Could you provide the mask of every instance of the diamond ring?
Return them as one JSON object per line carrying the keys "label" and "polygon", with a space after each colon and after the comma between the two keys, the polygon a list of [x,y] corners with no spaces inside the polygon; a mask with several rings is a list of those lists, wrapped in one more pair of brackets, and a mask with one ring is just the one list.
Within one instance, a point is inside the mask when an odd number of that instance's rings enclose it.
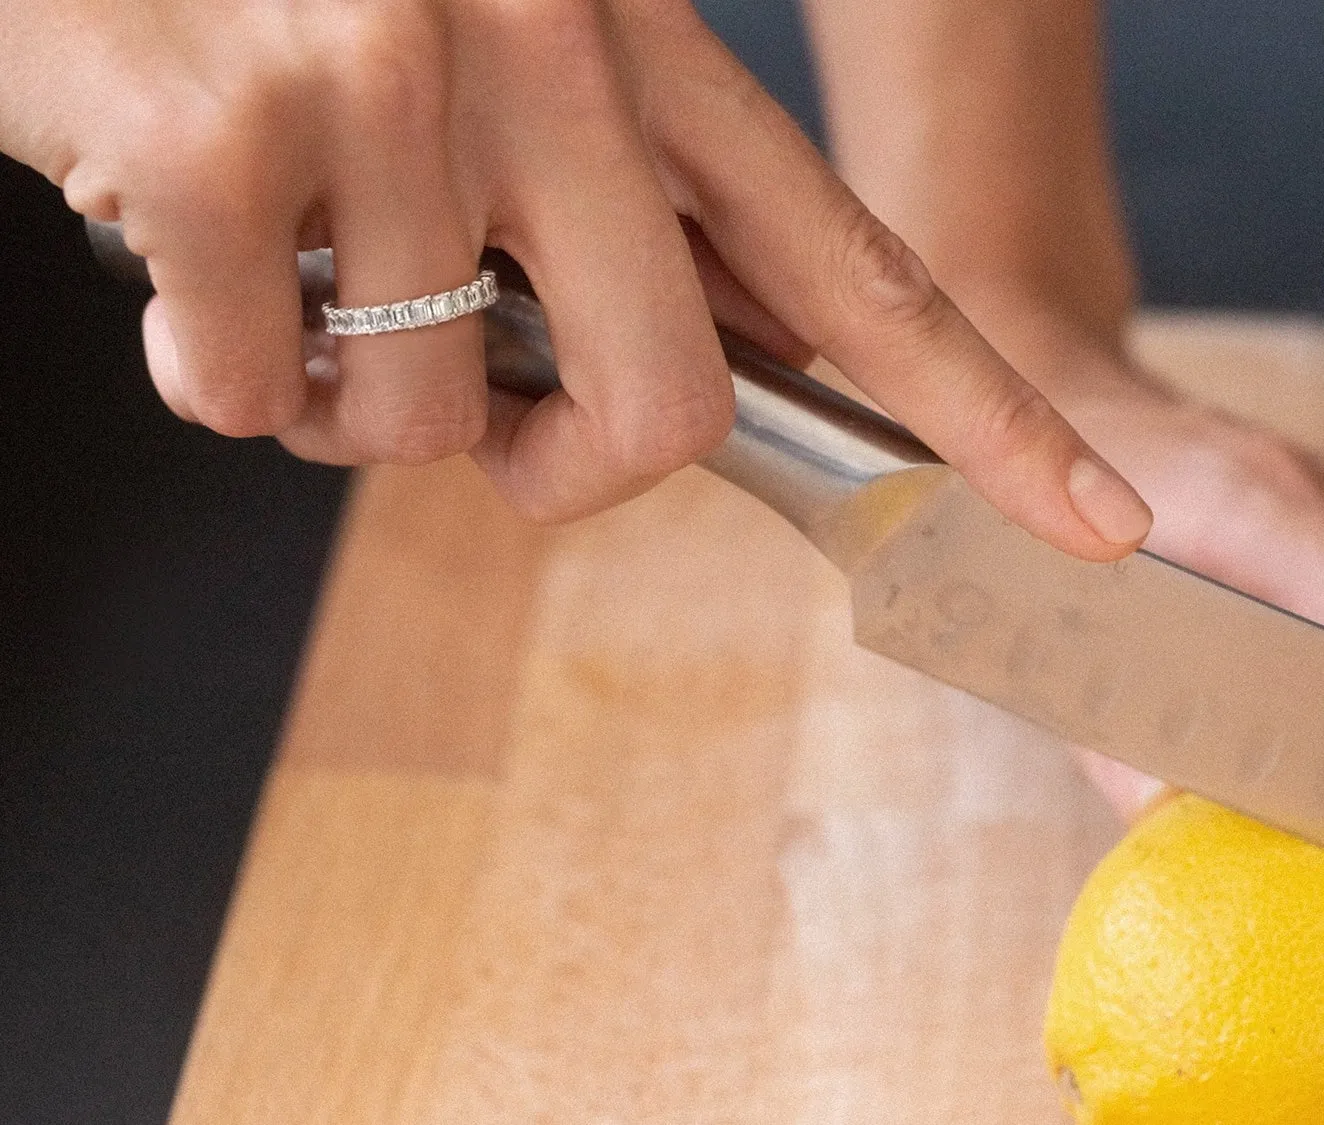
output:
{"label": "diamond ring", "polygon": [[323,303],[322,308],[328,334],[334,336],[362,336],[417,329],[444,323],[490,308],[497,300],[499,295],[495,274],[485,269],[474,282],[448,291],[419,298],[380,305],[342,308]]}

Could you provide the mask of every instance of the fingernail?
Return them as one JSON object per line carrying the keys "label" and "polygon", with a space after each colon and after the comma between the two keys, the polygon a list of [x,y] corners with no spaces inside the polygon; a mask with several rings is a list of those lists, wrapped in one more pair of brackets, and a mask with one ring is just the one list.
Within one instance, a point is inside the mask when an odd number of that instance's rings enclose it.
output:
{"label": "fingernail", "polygon": [[172,411],[185,420],[196,422],[181,376],[177,345],[165,316],[164,309],[159,298],[154,298],[145,308],[143,316],[143,339],[148,369],[162,399]]}
{"label": "fingernail", "polygon": [[1073,464],[1068,477],[1067,488],[1077,513],[1099,535],[1110,543],[1125,544],[1139,542],[1148,534],[1153,522],[1152,512],[1138,494],[1114,471],[1092,458],[1082,457]]}
{"label": "fingernail", "polygon": [[143,341],[149,368],[156,377],[168,380],[172,385],[178,381],[179,362],[176,343],[165,316],[164,310],[159,300],[153,300],[143,311]]}
{"label": "fingernail", "polygon": [[1137,775],[1133,797],[1134,807],[1131,816],[1132,821],[1141,819],[1169,797],[1174,796],[1177,791],[1164,781],[1144,775]]}

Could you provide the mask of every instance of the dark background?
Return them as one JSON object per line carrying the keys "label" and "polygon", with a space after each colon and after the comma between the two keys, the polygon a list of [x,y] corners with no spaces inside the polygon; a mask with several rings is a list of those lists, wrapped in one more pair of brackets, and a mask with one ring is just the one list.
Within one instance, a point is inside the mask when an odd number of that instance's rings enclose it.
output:
{"label": "dark background", "polygon": [[[175,421],[156,400],[144,373],[135,318],[141,301],[99,276],[58,193],[25,169],[0,161],[0,763],[0,1125],[156,1125],[164,1120],[258,789],[272,750],[343,493],[344,474],[298,463],[267,441],[226,441]],[[1149,303],[1324,311],[1324,9],[1317,0],[1284,0],[1271,6],[1208,0],[1117,0],[1110,9],[1111,92],[1126,201]],[[822,132],[793,0],[706,0],[704,13],[820,141]]]}

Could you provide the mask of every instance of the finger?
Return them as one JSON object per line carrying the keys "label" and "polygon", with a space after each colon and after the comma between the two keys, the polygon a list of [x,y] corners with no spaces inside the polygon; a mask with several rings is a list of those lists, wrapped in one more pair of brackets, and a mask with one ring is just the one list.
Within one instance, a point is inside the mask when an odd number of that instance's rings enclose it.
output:
{"label": "finger", "polygon": [[[421,298],[455,289],[476,279],[481,240],[453,191],[444,151],[442,63],[430,74],[422,63],[428,52],[419,50],[379,60],[372,37],[365,35],[346,64],[346,89],[339,103],[332,134],[333,172],[326,205],[336,263],[338,306],[371,306]],[[469,449],[485,428],[486,391],[482,368],[481,317],[470,315],[441,325],[337,340],[338,387],[311,394],[305,416],[281,435],[289,446],[319,448],[343,462],[426,462]]]}
{"label": "finger", "polygon": [[729,270],[698,227],[692,221],[682,220],[682,224],[711,313],[717,323],[737,333],[784,363],[799,370],[805,370],[815,358],[815,352],[753,298]]}
{"label": "finger", "polygon": [[242,437],[273,434],[287,427],[304,409],[305,388],[301,349],[302,318],[293,220],[275,208],[249,208],[212,202],[171,223],[173,233],[147,261],[158,296],[143,324],[150,373],[173,412],[229,436]]}
{"label": "finger", "polygon": [[[813,361],[813,353],[755,301],[731,275],[695,224],[682,223],[707,301],[717,322],[736,332],[790,366],[803,370]],[[331,393],[339,378],[334,339],[321,330],[307,330],[304,337],[304,357],[310,383],[311,413],[324,421],[329,415],[321,401]],[[489,386],[488,428],[483,442],[504,460],[520,424],[534,405],[530,400]],[[287,449],[305,459],[341,465],[354,463],[354,457],[326,424],[304,425],[279,437]]]}
{"label": "finger", "polygon": [[[316,380],[310,376],[307,408],[298,422],[276,436],[287,451],[304,460],[338,466],[355,466],[365,463],[365,453],[361,445],[348,439],[337,421],[337,401],[339,390],[337,383]],[[323,365],[335,363],[332,359],[313,361]]]}
{"label": "finger", "polygon": [[[707,302],[717,323],[739,334],[782,362],[799,370],[805,370],[814,358],[813,352],[752,298],[727,269],[695,224],[681,222]],[[481,447],[489,459],[501,462],[509,461],[511,447],[521,425],[533,407],[531,400],[490,387],[488,429]]]}
{"label": "finger", "polygon": [[148,371],[161,399],[170,410],[185,422],[197,423],[198,419],[191,409],[181,376],[177,347],[167,320],[164,305],[159,297],[153,297],[145,306],[142,317],[142,332]]}
{"label": "finger", "polygon": [[[958,469],[995,506],[1029,531],[1062,550],[1096,561],[1118,558],[1138,546],[1153,520],[1144,502],[988,344],[932,281],[920,260],[848,191],[778,105],[714,42],[707,50],[689,50],[690,72],[676,77],[649,116],[659,146],[691,194],[689,204],[715,249],[756,300]],[[716,83],[728,94],[719,100],[704,96]]]}
{"label": "finger", "polygon": [[[518,258],[543,302],[563,388],[512,423],[508,413],[474,453],[502,490],[524,510],[542,519],[569,519],[631,496],[712,448],[725,436],[735,414],[731,382],[690,253],[674,212],[656,180],[633,121],[627,115],[593,26],[582,26],[572,38],[579,51],[569,62],[548,51],[536,66],[510,66],[511,96],[529,108],[508,153],[497,161],[506,176],[490,239]],[[567,83],[539,66],[572,66],[576,80]]]}

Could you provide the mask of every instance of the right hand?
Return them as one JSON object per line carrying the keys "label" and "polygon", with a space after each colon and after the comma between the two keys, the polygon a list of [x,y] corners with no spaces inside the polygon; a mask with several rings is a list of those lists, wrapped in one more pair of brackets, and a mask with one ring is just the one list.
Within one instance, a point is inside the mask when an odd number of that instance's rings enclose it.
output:
{"label": "right hand", "polygon": [[[518,507],[545,519],[579,515],[632,495],[719,443],[732,421],[732,389],[714,329],[714,315],[788,357],[820,352],[967,476],[1003,512],[1055,546],[1089,559],[1126,555],[1148,531],[1150,514],[1138,497],[987,344],[932,282],[918,258],[847,190],[790,121],[682,0],[185,0],[113,4],[92,0],[32,0],[10,6],[0,41],[0,147],[59,183],[77,212],[123,223],[126,243],[146,258],[159,295],[144,315],[149,367],[163,398],[179,414],[231,435],[274,434],[299,455],[333,462],[425,461],[469,448]],[[340,305],[367,305],[421,296],[471,281],[485,243],[509,250],[530,276],[548,316],[564,390],[534,407],[486,390],[477,317],[412,332],[340,340],[333,381],[309,380],[304,367],[295,250],[329,243],[336,252]],[[677,215],[694,220],[692,246]]]}

